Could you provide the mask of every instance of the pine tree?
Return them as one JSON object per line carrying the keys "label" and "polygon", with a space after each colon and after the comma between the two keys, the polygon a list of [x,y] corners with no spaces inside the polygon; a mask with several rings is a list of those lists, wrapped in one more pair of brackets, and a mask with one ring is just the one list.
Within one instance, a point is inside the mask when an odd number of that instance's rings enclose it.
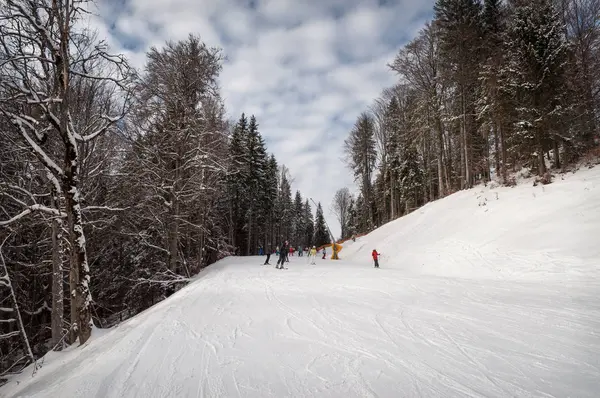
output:
{"label": "pine tree", "polygon": [[480,39],[481,35],[480,13],[481,7],[479,0],[437,0],[434,7],[436,24],[438,25],[441,42],[441,53],[446,74],[456,87],[456,109],[453,116],[461,120],[462,150],[462,160],[461,164],[463,188],[471,188],[474,182],[474,163],[478,160],[474,159],[474,140],[478,138],[476,121],[474,120],[477,89],[479,85],[478,81],[481,47]]}
{"label": "pine tree", "polygon": [[291,239],[292,228],[292,219],[293,205],[291,195],[291,186],[289,180],[287,167],[282,164],[279,174],[279,188],[276,213],[279,233],[278,235],[279,241]]}
{"label": "pine tree", "polygon": [[401,199],[399,180],[399,169],[401,164],[400,153],[402,126],[399,120],[401,112],[397,97],[393,97],[388,106],[386,118],[390,131],[390,135],[388,143],[388,155],[387,160],[388,164],[386,170],[388,175],[384,177],[390,181],[389,185],[390,212],[392,220],[400,214],[399,207],[399,203]]}
{"label": "pine tree", "polygon": [[265,193],[264,197],[263,208],[264,213],[267,218],[267,222],[265,234],[265,249],[272,250],[277,244],[277,237],[275,232],[276,216],[275,211],[277,202],[278,190],[278,166],[277,161],[274,155],[271,155],[267,165],[267,172],[264,189]]}
{"label": "pine tree", "polygon": [[247,244],[246,255],[254,254],[255,249],[258,245],[259,235],[264,231],[265,216],[262,210],[265,199],[265,193],[264,188],[267,182],[267,174],[268,160],[264,142],[258,130],[258,126],[254,115],[252,115],[248,127],[245,158],[246,162],[245,167],[247,180],[244,184],[247,190],[248,209],[246,215],[246,219],[245,228],[247,232]]}
{"label": "pine tree", "polygon": [[325,221],[322,208],[320,203],[318,203],[316,213],[314,242],[317,247],[328,244],[330,243],[330,239],[329,235]]}
{"label": "pine tree", "polygon": [[419,199],[423,197],[422,192],[424,184],[424,173],[421,167],[421,163],[418,158],[419,156],[413,145],[405,145],[402,150],[402,162],[398,170],[401,194],[406,207],[405,213],[411,212],[411,209],[421,204]]}
{"label": "pine tree", "polygon": [[[525,149],[529,149],[537,163],[538,172],[541,177],[546,171],[544,153],[552,147],[552,140],[558,141],[557,127],[566,110],[565,105],[566,90],[565,81],[565,66],[567,58],[567,45],[564,35],[564,26],[551,0],[533,0],[525,2],[518,2],[514,9],[509,23],[506,43],[509,61],[509,77],[506,88],[519,100],[517,130],[517,142]],[[557,150],[554,156],[558,156]]]}
{"label": "pine tree", "polygon": [[373,210],[374,204],[372,181],[373,172],[376,161],[376,156],[374,133],[374,122],[371,116],[366,113],[362,113],[358,118],[354,126],[345,142],[345,149],[347,156],[347,160],[354,173],[355,180],[359,182],[362,196],[364,199],[363,206],[365,208],[361,209],[362,223],[365,227],[365,230],[370,230],[373,224],[374,214]]}
{"label": "pine tree", "polygon": [[292,216],[292,222],[293,228],[292,241],[295,246],[301,245],[304,237],[304,233],[305,227],[303,220],[303,200],[300,191],[296,191],[293,207]]}
{"label": "pine tree", "polygon": [[238,253],[245,241],[244,226],[245,213],[247,209],[248,188],[246,184],[248,177],[248,171],[247,166],[248,162],[247,155],[248,129],[247,120],[244,113],[242,114],[237,124],[234,126],[229,146],[230,162],[228,173],[228,187],[230,202],[231,243]]}
{"label": "pine tree", "polygon": [[389,213],[389,191],[387,188],[386,177],[389,173],[386,169],[384,174],[384,169],[380,169],[375,178],[373,185],[373,193],[374,201],[373,199],[374,211],[374,221],[375,225],[380,225],[389,221],[385,216],[385,215]]}
{"label": "pine tree", "polygon": [[[487,147],[492,146],[488,135],[493,134],[494,159],[496,175],[501,175],[503,184],[507,182],[507,155],[506,140],[508,109],[513,108],[509,102],[509,98],[504,95],[500,87],[507,61],[503,38],[506,30],[503,7],[500,0],[485,0],[482,15],[483,48],[482,57],[483,61],[480,73],[481,88],[480,97],[477,102],[477,114],[479,119],[483,124],[483,131],[486,138]],[[487,169],[489,170],[490,155],[488,150],[486,155]]]}
{"label": "pine tree", "polygon": [[347,237],[342,237],[345,239],[353,236],[357,234],[358,232],[357,222],[356,203],[355,199],[352,196],[351,199],[348,211],[348,218],[347,223],[345,228]]}
{"label": "pine tree", "polygon": [[307,198],[303,207],[303,211],[304,215],[303,217],[304,231],[304,235],[303,242],[304,246],[312,246],[314,243],[314,232],[315,230],[314,219],[311,206]]}
{"label": "pine tree", "polygon": [[364,212],[365,207],[364,204],[364,200],[361,193],[359,193],[356,198],[354,205],[354,223],[357,233],[365,233],[370,231],[367,227],[364,221],[365,221]]}

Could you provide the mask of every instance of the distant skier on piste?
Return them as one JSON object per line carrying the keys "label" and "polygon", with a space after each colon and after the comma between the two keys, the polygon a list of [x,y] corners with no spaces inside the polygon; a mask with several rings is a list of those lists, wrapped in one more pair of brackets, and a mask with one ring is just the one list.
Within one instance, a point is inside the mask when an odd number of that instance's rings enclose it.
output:
{"label": "distant skier on piste", "polygon": [[313,246],[309,253],[308,257],[308,261],[309,259],[311,265],[316,265],[315,260],[316,262],[316,257],[317,251],[315,246]]}
{"label": "distant skier on piste", "polygon": [[276,268],[281,269],[285,268],[284,267],[284,263],[286,262],[288,254],[289,254],[289,244],[287,240],[282,243],[282,244],[280,248],[280,254],[279,259],[277,263]]}
{"label": "distant skier on piste", "polygon": [[372,255],[374,262],[374,266],[375,268],[379,268],[379,265],[378,258],[380,254],[375,250],[377,249],[373,249],[372,254]]}

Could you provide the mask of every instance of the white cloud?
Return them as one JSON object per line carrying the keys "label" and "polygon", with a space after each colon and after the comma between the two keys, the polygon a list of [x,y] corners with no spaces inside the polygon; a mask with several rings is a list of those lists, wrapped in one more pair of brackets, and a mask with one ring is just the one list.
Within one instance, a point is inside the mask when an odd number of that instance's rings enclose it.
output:
{"label": "white cloud", "polygon": [[125,53],[136,67],[143,66],[146,52],[150,46],[161,46],[165,41],[184,39],[190,33],[199,34],[208,45],[222,47],[227,58],[220,80],[229,116],[236,120],[242,112],[256,115],[260,129],[267,142],[269,151],[275,153],[279,162],[286,164],[295,178],[294,189],[300,189],[303,195],[322,202],[328,222],[335,233],[339,233],[339,227],[329,208],[335,191],[341,187],[354,185],[352,174],[341,161],[343,141],[359,113],[367,108],[382,89],[394,83],[396,78],[386,65],[405,41],[411,39],[424,22],[425,15],[431,12],[434,0],[251,0],[128,0],[124,3],[112,1],[101,1],[97,11],[101,18],[92,18],[90,24],[118,51]]}

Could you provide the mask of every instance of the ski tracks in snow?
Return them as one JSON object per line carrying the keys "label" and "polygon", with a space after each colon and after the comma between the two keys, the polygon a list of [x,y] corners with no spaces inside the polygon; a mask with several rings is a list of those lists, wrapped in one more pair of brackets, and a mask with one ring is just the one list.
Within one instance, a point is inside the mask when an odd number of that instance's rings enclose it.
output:
{"label": "ski tracks in snow", "polygon": [[[382,398],[403,396],[418,397],[557,397],[562,396],[595,397],[600,380],[600,306],[597,302],[593,283],[576,291],[555,285],[462,279],[387,272],[340,262],[312,267],[292,260],[287,271],[255,266],[256,258],[240,259],[206,275],[169,299],[128,322],[82,349],[68,366],[73,373],[61,373],[59,367],[40,370],[38,380],[19,391],[22,396],[43,397],[50,393],[70,392],[70,397],[240,397],[363,397]],[[91,380],[87,385],[80,384],[86,377]]]}

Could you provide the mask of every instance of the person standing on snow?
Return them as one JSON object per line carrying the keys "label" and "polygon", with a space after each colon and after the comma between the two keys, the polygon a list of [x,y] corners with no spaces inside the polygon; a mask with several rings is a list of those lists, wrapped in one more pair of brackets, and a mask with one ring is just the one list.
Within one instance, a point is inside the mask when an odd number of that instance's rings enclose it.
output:
{"label": "person standing on snow", "polygon": [[311,263],[311,265],[315,265],[317,251],[315,246],[313,246],[309,253],[308,258],[308,260],[312,260]]}
{"label": "person standing on snow", "polygon": [[374,261],[374,266],[375,268],[379,268],[378,258],[380,254],[374,249],[372,252],[372,256]]}
{"label": "person standing on snow", "polygon": [[270,244],[267,248],[266,253],[266,259],[264,264],[262,265],[270,265],[269,262],[271,254],[271,249]]}
{"label": "person standing on snow", "polygon": [[326,249],[327,248],[323,247],[323,254],[322,259],[326,259]]}
{"label": "person standing on snow", "polygon": [[289,244],[287,240],[281,245],[280,252],[280,256],[276,266],[276,268],[281,269],[283,269],[284,262],[286,262],[288,254],[289,254]]}

